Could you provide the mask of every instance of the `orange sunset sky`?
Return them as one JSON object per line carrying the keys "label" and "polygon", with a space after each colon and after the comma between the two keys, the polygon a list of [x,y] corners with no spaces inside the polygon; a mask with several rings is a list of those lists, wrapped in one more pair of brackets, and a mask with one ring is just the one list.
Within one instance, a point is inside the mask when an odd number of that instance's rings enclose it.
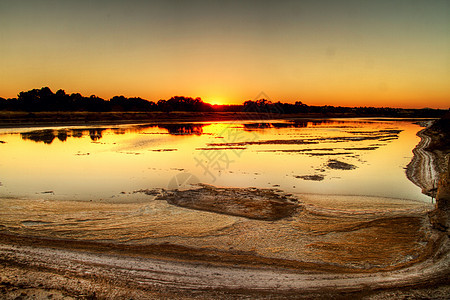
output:
{"label": "orange sunset sky", "polygon": [[136,96],[155,101],[177,95],[200,97],[206,102],[218,104],[236,104],[254,98],[262,91],[273,101],[292,102],[300,100],[309,105],[386,106],[410,108],[448,108],[450,104],[450,1],[385,0],[369,1],[185,1],[128,1],[4,0],[0,2],[0,97],[14,97],[21,91],[48,86],[54,91],[61,88],[68,93],[79,92],[86,96],[93,94],[106,99],[115,95]]}

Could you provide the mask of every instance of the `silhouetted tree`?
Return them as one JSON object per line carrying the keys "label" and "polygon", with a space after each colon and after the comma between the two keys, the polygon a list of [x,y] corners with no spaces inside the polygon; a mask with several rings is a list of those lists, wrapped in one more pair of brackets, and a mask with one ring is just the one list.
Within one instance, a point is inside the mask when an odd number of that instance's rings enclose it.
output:
{"label": "silhouetted tree", "polygon": [[7,100],[4,98],[0,97],[0,110],[3,110],[7,108]]}
{"label": "silhouetted tree", "polygon": [[179,96],[175,96],[167,100],[159,100],[157,104],[158,110],[166,112],[175,111],[185,111],[192,112],[196,111],[200,112],[205,111],[213,111],[212,105],[205,103],[199,98],[195,98]]}
{"label": "silhouetted tree", "polygon": [[138,97],[128,98],[127,98],[123,96],[116,96],[112,98],[109,100],[110,104],[111,110],[116,111],[152,111],[156,109],[156,104],[153,102],[148,101]]}
{"label": "silhouetted tree", "polygon": [[37,112],[41,111],[88,111],[95,112],[118,111],[140,111],[144,112],[155,111],[172,112],[170,111],[204,112],[214,111],[219,112],[252,112],[263,113],[271,117],[276,117],[280,114],[316,114],[320,116],[378,116],[401,117],[441,117],[446,110],[424,109],[406,109],[365,107],[315,106],[309,106],[300,101],[293,103],[283,103],[279,101],[274,103],[266,99],[250,100],[246,101],[241,105],[212,105],[204,102],[199,98],[195,98],[180,96],[175,96],[166,101],[162,99],[155,103],[138,97],[128,98],[124,96],[115,96],[107,101],[94,95],[85,97],[78,93],[67,94],[64,90],[60,89],[54,94],[48,86],[43,88],[20,92],[16,98],[6,99],[0,97],[0,110]]}
{"label": "silhouetted tree", "polygon": [[266,99],[260,99],[255,101],[249,100],[244,102],[244,111],[249,112],[255,112],[269,114],[279,114],[283,113],[283,111],[282,106],[280,102],[274,103]]}

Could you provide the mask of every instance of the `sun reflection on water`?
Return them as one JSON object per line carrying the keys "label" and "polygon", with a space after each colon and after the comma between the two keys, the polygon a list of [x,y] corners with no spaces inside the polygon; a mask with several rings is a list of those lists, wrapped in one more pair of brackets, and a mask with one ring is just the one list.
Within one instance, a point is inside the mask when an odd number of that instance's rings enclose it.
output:
{"label": "sun reflection on water", "polygon": [[277,188],[293,193],[366,195],[429,201],[406,177],[404,168],[411,160],[412,150],[420,139],[415,134],[421,127],[406,121],[352,119],[348,120],[308,120],[249,122],[225,122],[207,123],[203,122],[84,127],[31,128],[0,130],[0,140],[5,142],[0,145],[1,197],[24,197],[52,199],[117,201],[121,199],[136,199],[132,191],[151,188],[166,188],[171,179],[181,172],[192,174],[202,182],[220,186],[243,187]]}

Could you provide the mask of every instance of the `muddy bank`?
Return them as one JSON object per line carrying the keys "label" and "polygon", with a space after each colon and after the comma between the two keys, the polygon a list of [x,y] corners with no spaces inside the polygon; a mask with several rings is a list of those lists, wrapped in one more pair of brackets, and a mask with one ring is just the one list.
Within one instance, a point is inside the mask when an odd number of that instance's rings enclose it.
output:
{"label": "muddy bank", "polygon": [[320,181],[324,180],[325,177],[322,175],[298,175],[300,176],[295,176],[293,177],[305,180]]}
{"label": "muddy bank", "polygon": [[164,200],[173,205],[192,209],[205,211],[260,220],[273,221],[292,216],[297,210],[301,209],[296,198],[272,189],[240,188],[219,188],[209,185],[201,184],[198,189],[179,191],[181,190],[165,191],[155,199],[160,200]]}
{"label": "muddy bank", "polygon": [[409,180],[421,188],[423,193],[436,199],[436,195],[441,174],[445,174],[449,163],[450,151],[450,117],[448,114],[441,119],[436,121],[424,129],[418,132],[417,134],[421,139],[419,143],[413,151],[414,155],[410,163],[408,164],[406,174]]}
{"label": "muddy bank", "polygon": [[449,235],[450,219],[450,121],[450,113],[429,125],[417,134],[422,139],[413,151],[414,156],[407,168],[406,174],[409,179],[418,186],[422,188],[422,192],[436,199],[436,208],[429,213],[430,219],[434,229]]}
{"label": "muddy bank", "polygon": [[[258,220],[200,211],[195,207],[179,209],[171,213],[173,205],[165,206],[159,215],[157,207],[167,202],[162,200],[154,200],[155,207],[141,204],[131,208],[131,213],[127,213],[128,205],[117,208],[117,205],[85,203],[62,203],[35,201],[33,216],[23,201],[11,199],[5,205],[11,212],[1,229],[0,240],[1,281],[0,288],[7,295],[17,295],[17,288],[23,293],[57,291],[64,296],[126,299],[131,295],[138,299],[149,297],[189,298],[196,297],[243,298],[247,297],[288,298],[297,297],[300,293],[306,297],[361,294],[372,294],[381,289],[395,289],[440,283],[448,274],[448,252],[442,250],[443,237],[432,230],[428,222],[427,207],[420,203],[377,199],[367,199],[364,209],[356,197],[351,202],[358,201],[353,206],[346,204],[336,208],[336,198],[323,199],[319,202],[310,197],[302,196],[301,200],[303,208],[294,212],[291,217],[278,220]],[[207,187],[203,191],[206,196],[196,201],[209,209],[208,198],[219,192],[230,197],[242,197],[257,203],[267,195],[282,203],[278,196],[266,190],[246,189],[226,189]],[[199,197],[198,193],[171,194],[174,202],[187,195]],[[125,234],[130,235],[128,242],[107,241]],[[185,214],[197,219],[198,223],[188,223]],[[266,211],[252,208],[251,212],[264,215]],[[149,197],[158,195],[153,191],[149,191]],[[172,218],[165,220],[161,218],[171,214]],[[151,233],[161,229],[165,234]],[[149,223],[152,215],[155,223]],[[52,217],[51,211],[59,213]],[[79,228],[78,237],[74,229]]]}
{"label": "muddy bank", "polygon": [[449,166],[446,173],[442,175],[440,180],[438,184],[436,199],[436,209],[429,213],[430,219],[432,224],[435,229],[447,234],[450,238],[450,166]]}
{"label": "muddy bank", "polygon": [[328,167],[332,169],[343,170],[351,170],[356,168],[356,166],[351,164],[336,160],[329,160],[327,164]]}
{"label": "muddy bank", "polygon": [[[276,139],[264,140],[237,142],[215,143],[208,143],[208,147],[240,147],[252,145],[307,145],[325,143],[323,142],[332,143],[352,142],[371,141],[386,141],[396,139],[398,139],[399,134],[403,130],[379,130],[377,131],[371,131],[363,134],[360,132],[348,131],[354,136],[323,137],[300,139],[286,139],[280,140]],[[349,148],[345,150],[358,150],[362,149],[367,150],[373,150],[377,147],[366,147],[362,148]],[[322,148],[319,150],[327,150],[327,148]],[[333,148],[334,150],[339,148]],[[302,151],[306,150],[300,149]]]}
{"label": "muddy bank", "polygon": [[90,124],[95,125],[120,124],[131,124],[155,122],[178,122],[201,121],[254,120],[258,121],[278,119],[293,120],[301,119],[303,123],[308,121],[308,119],[323,118],[351,118],[360,117],[360,115],[348,114],[329,114],[313,113],[291,114],[282,114],[250,112],[146,112],[34,112],[0,111],[0,128],[15,127],[50,126],[60,125],[73,126]]}
{"label": "muddy bank", "polygon": [[[12,287],[20,287],[23,293],[27,288],[56,290],[63,294],[84,297],[124,299],[131,296],[139,299],[147,297],[169,297],[174,296],[182,298],[197,296],[203,298],[208,298],[215,295],[224,298],[264,297],[273,298],[286,298],[297,297],[299,293],[307,298],[316,295],[329,296],[359,294],[371,294],[380,290],[393,289],[398,292],[398,287],[411,288],[445,283],[445,279],[448,274],[448,254],[438,252],[429,259],[405,268],[389,271],[362,273],[343,273],[338,270],[328,271],[316,269],[311,272],[303,265],[296,271],[284,268],[276,261],[272,261],[267,268],[261,268],[261,261],[252,257],[248,257],[248,266],[242,263],[243,256],[237,265],[206,263],[199,261],[188,261],[181,255],[181,260],[151,258],[140,253],[134,253],[128,249],[121,253],[107,247],[102,253],[96,246],[89,250],[76,248],[71,244],[62,241],[58,244],[47,243],[43,246],[22,244],[18,245],[2,243],[0,247],[1,275],[1,291],[8,295]],[[215,253],[214,257],[218,257],[218,261],[222,261],[220,253]]]}
{"label": "muddy bank", "polygon": [[437,184],[439,173],[437,170],[437,155],[433,152],[426,150],[431,141],[431,137],[427,133],[425,128],[416,134],[422,139],[413,151],[414,155],[410,163],[408,164],[406,174],[409,180],[421,188],[423,193],[432,197],[436,198]]}
{"label": "muddy bank", "polygon": [[[320,270],[324,264],[355,271],[378,270],[389,268],[396,268],[422,260],[430,245],[428,235],[431,230],[426,218],[431,206],[418,202],[392,199],[337,196],[333,198],[323,196],[314,198],[309,195],[298,195],[299,203],[287,201],[280,194],[271,196],[276,206],[270,210],[271,204],[260,197],[273,193],[267,190],[231,189],[216,199],[210,197],[222,189],[212,188],[201,192],[197,189],[174,194],[170,192],[171,201],[184,201],[187,194],[199,198],[185,206],[170,204],[165,200],[155,200],[160,191],[147,190],[141,201],[134,203],[103,203],[70,201],[5,199],[1,201],[0,231],[11,235],[43,238],[47,240],[43,245],[53,239],[82,242],[90,241],[99,247],[104,243],[115,243],[131,249],[136,246],[151,247],[162,244],[181,246],[189,250],[179,252],[184,256],[199,249],[201,253],[213,252],[223,259],[227,254],[245,253],[249,255],[248,262],[259,257],[277,260],[280,266],[280,260],[315,265]],[[338,258],[334,253],[341,248]],[[211,205],[223,201],[215,206]]]}
{"label": "muddy bank", "polygon": [[[172,112],[168,113],[162,112],[37,112],[33,113],[21,112],[0,112],[0,128],[15,127],[50,126],[60,125],[73,126],[90,124],[95,125],[120,124],[143,124],[151,122],[163,122],[210,121],[241,120],[266,120],[274,117],[270,114],[247,112],[249,113],[235,112],[231,113],[227,112],[197,112],[193,114],[189,112]],[[293,116],[285,116],[288,118]]]}
{"label": "muddy bank", "polygon": [[[169,112],[90,112],[83,111],[65,112],[32,112],[10,111],[0,111],[0,128],[11,127],[23,127],[38,126],[71,125],[102,124],[130,124],[154,122],[177,121],[215,121],[238,120],[250,120],[265,121],[277,119],[293,120],[298,127],[304,127],[308,121],[315,122],[315,119],[322,118],[357,118],[362,116],[360,114],[352,113],[306,113],[288,114],[236,111],[238,112],[181,112],[177,111]],[[408,113],[403,115],[404,118],[418,118]],[[374,117],[374,115],[367,115],[363,116],[367,118]],[[272,127],[281,127],[276,122]],[[425,115],[421,117],[431,117]],[[280,125],[285,126],[285,124]]]}

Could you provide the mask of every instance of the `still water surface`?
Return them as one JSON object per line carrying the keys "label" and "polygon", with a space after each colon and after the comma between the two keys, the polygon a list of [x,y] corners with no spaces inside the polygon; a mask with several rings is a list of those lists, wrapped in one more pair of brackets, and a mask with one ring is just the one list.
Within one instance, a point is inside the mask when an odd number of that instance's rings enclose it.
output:
{"label": "still water surface", "polygon": [[424,201],[431,201],[405,176],[405,168],[412,158],[412,150],[420,140],[415,134],[422,128],[410,121],[363,119],[334,119],[330,120],[309,120],[250,122],[230,122],[133,125],[82,127],[22,128],[0,129],[0,197],[7,197],[118,202],[134,201],[143,195],[134,191],[157,188],[188,188],[190,183],[198,182],[227,187],[241,187],[276,188],[291,193],[376,196]]}

